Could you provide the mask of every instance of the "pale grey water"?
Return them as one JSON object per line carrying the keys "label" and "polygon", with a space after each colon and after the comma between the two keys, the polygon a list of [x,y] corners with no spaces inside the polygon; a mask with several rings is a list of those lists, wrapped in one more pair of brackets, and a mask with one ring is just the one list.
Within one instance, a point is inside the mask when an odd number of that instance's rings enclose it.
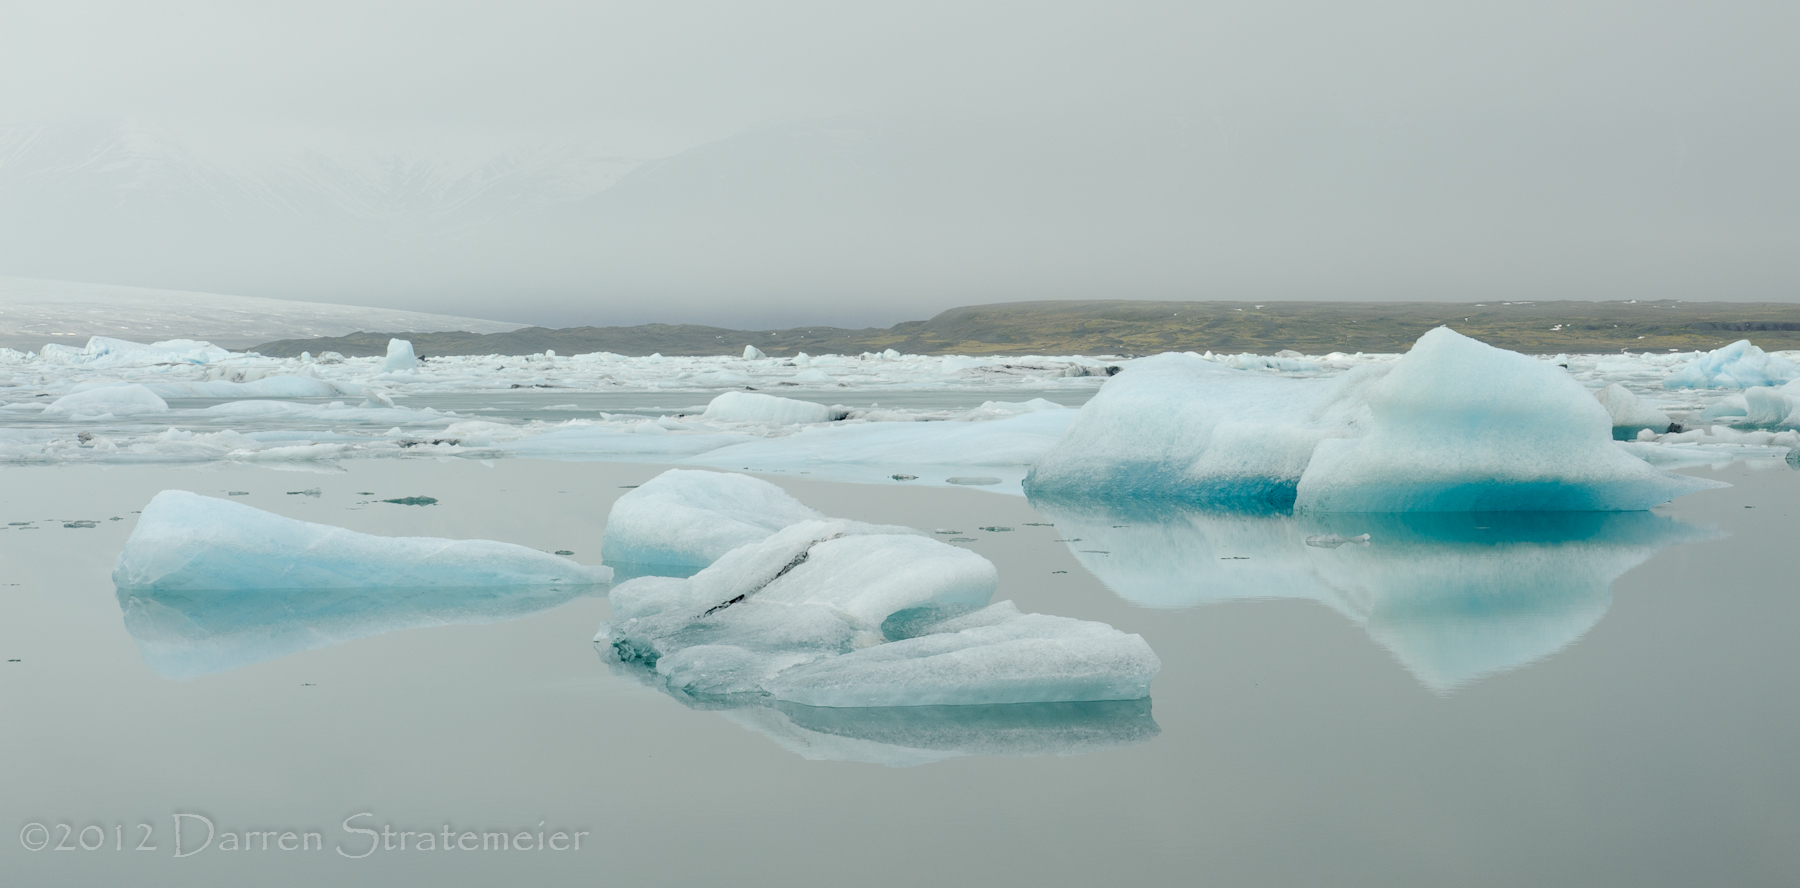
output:
{"label": "pale grey water", "polygon": [[[1089,715],[1128,724],[1113,747],[1077,755],[961,756],[901,767],[800,755],[899,756],[918,725],[806,719],[825,734],[786,733],[769,713],[694,709],[605,666],[590,640],[607,607],[592,595],[506,622],[404,629],[178,681],[157,675],[133,639],[107,575],[140,507],[162,488],[185,488],[298,517],[374,532],[501,539],[594,561],[610,501],[660,469],[599,462],[365,460],[326,474],[247,467],[5,467],[0,482],[0,660],[0,759],[5,789],[0,874],[16,885],[704,885],[1201,883],[1223,885],[1788,885],[1800,880],[1800,706],[1793,534],[1800,472],[1734,466],[1712,473],[1736,484],[1622,522],[1427,526],[1049,509],[975,490],[862,486],[770,478],[828,515],[960,531],[1001,569],[1001,594],[1026,609],[1101,621],[1144,635],[1162,659],[1147,730],[1134,712]],[[581,851],[382,851],[352,861],[367,843],[340,825],[359,811],[398,830],[587,831]],[[172,814],[204,814],[222,830],[320,832],[325,850],[172,853]],[[70,824],[72,851],[27,851],[20,829]],[[1002,720],[986,719],[947,733],[1005,750]],[[1054,750],[1053,714],[1026,725],[1023,752]],[[1370,546],[1307,546],[1306,537],[1364,530]],[[411,494],[438,497],[430,508],[368,502]],[[151,823],[156,851],[135,852],[137,822]],[[78,848],[85,826],[103,826],[99,850]]]}

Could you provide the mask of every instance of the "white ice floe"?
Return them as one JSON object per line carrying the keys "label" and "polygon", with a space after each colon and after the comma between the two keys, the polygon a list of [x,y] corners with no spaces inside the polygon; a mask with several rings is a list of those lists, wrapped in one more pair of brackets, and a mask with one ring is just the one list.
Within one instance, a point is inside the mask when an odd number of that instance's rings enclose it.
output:
{"label": "white ice floe", "polygon": [[613,619],[595,638],[608,644],[620,661],[652,667],[672,691],[696,697],[764,697],[812,706],[862,707],[1126,700],[1144,698],[1160,665],[1142,638],[1096,623],[1020,613],[1008,602],[988,605],[998,581],[993,565],[975,554],[915,533],[838,521],[806,520],[732,550],[690,578],[642,577],[612,590]]}
{"label": "white ice floe", "polygon": [[1596,396],[1611,418],[1615,437],[1635,438],[1638,432],[1646,429],[1659,434],[1669,431],[1671,419],[1667,414],[1653,406],[1621,384],[1613,383],[1598,392]]}
{"label": "white ice floe", "polygon": [[761,541],[786,526],[809,520],[824,520],[825,516],[802,504],[775,485],[744,475],[695,470],[668,470],[614,501],[608,517],[601,550],[604,561],[704,568],[738,546]]}
{"label": "white ice floe", "polygon": [[120,416],[167,413],[170,406],[155,392],[142,384],[122,384],[94,388],[66,395],[43,408],[43,413],[68,415],[75,418],[105,416]]}
{"label": "white ice floe", "polygon": [[122,591],[234,591],[280,589],[338,589],[569,585],[593,585],[611,581],[611,568],[585,565],[518,545],[491,541],[377,536],[288,518],[240,504],[178,490],[160,492],[144,509],[114,568],[113,580]]}
{"label": "white ice floe", "polygon": [[751,392],[727,391],[713,398],[702,415],[703,419],[722,422],[750,422],[784,424],[807,424],[828,422],[834,418],[831,408],[815,403]]}
{"label": "white ice floe", "polygon": [[[1369,414],[1358,392],[1397,363],[1396,355],[1167,355],[1137,360],[1055,357],[864,355],[631,357],[609,354],[439,357],[394,371],[383,356],[274,358],[173,341],[145,344],[99,337],[83,348],[56,346],[34,354],[0,348],[0,462],[134,462],[257,458],[266,449],[307,447],[321,459],[431,455],[680,462],[872,483],[946,484],[950,478],[996,478],[981,489],[1015,493],[1031,464],[1048,455],[1042,477],[1069,486],[1121,492],[1164,489],[1179,481],[1192,497],[1207,488],[1236,498],[1258,485],[1269,499],[1287,501],[1320,439],[1363,434]],[[1702,356],[1691,353],[1532,357],[1619,402],[1615,384],[1686,429],[1714,423],[1741,428],[1791,429],[1798,392],[1769,389],[1665,389],[1662,382]],[[73,393],[139,384],[170,404],[168,412],[44,412],[43,407]],[[1090,411],[1109,420],[1077,424],[1062,452],[1051,451],[1074,413],[1053,402],[1080,403],[1104,384],[1107,393]],[[362,409],[410,410],[389,419],[320,402],[344,396],[362,399]],[[388,429],[465,425],[464,431],[397,439]],[[271,399],[309,400],[309,410],[274,410]],[[239,444],[195,447],[167,437],[171,428],[193,440]],[[1094,461],[1080,455],[1086,440],[1111,454]],[[782,409],[769,413],[768,403],[735,395],[776,397]],[[243,402],[241,407],[189,404],[198,399]],[[723,388],[731,395],[706,412]],[[1712,445],[1681,442],[1681,452]]]}
{"label": "white ice floe", "polygon": [[1166,355],[1133,364],[1084,406],[1068,434],[1033,468],[1026,485],[1038,496],[1165,496],[1230,506],[1325,511],[1640,510],[1711,484],[1662,472],[1612,444],[1612,416],[1588,390],[1555,365],[1482,344],[1442,327],[1423,335],[1410,352],[1392,365],[1366,365],[1331,378],[1295,378],[1223,368],[1195,356]]}
{"label": "white ice floe", "polygon": [[1671,389],[1686,388],[1748,388],[1783,384],[1800,378],[1800,365],[1777,355],[1770,355],[1747,340],[1740,340],[1729,345],[1698,356],[1664,380],[1664,386]]}

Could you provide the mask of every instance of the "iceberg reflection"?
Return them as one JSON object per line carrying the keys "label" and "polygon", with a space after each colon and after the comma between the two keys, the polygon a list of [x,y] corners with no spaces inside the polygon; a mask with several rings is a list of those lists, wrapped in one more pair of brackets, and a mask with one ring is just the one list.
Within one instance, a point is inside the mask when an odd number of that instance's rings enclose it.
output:
{"label": "iceberg reflection", "polygon": [[1076,702],[835,708],[806,706],[752,695],[734,699],[700,698],[672,690],[650,669],[617,661],[602,645],[601,658],[614,673],[653,687],[693,709],[714,710],[741,727],[760,733],[784,749],[809,760],[856,761],[902,768],[970,755],[1017,757],[1078,755],[1148,742],[1161,732],[1151,713],[1151,699]]}
{"label": "iceberg reflection", "polygon": [[1669,544],[1715,537],[1716,532],[1647,512],[1320,514],[1223,513],[1165,501],[1107,502],[1033,500],[1033,507],[1053,522],[1076,558],[1121,598],[1146,607],[1173,608],[1244,599],[1299,598],[1319,601],[1359,625],[1430,689],[1444,693],[1486,676],[1515,669],[1553,654],[1583,636],[1609,609],[1613,581]]}
{"label": "iceberg reflection", "polygon": [[218,673],[292,654],[404,629],[438,625],[495,623],[528,616],[604,590],[588,584],[462,587],[258,589],[234,591],[117,589],[126,629],[136,643],[145,662],[161,677],[180,679]]}

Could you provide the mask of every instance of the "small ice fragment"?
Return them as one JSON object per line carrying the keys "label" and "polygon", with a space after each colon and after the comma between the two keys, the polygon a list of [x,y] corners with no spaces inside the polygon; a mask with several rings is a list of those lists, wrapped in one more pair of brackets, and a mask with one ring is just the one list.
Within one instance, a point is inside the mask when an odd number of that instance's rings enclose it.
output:
{"label": "small ice fragment", "polygon": [[229,491],[227,496],[245,496],[249,495],[249,491]]}
{"label": "small ice fragment", "polygon": [[960,485],[981,486],[988,486],[1000,484],[1002,479],[986,476],[954,476],[946,479],[947,483]]}
{"label": "small ice fragment", "polygon": [[322,496],[322,492],[320,488],[312,488],[310,489],[295,491],[288,491],[287,495],[301,495],[316,498]]}
{"label": "small ice fragment", "polygon": [[702,415],[704,419],[723,422],[764,422],[786,424],[808,424],[832,421],[832,410],[827,406],[810,402],[751,392],[727,391],[717,396],[710,402]]}
{"label": "small ice fragment", "polygon": [[893,480],[900,481],[907,481],[916,480],[918,476],[910,474],[894,474],[890,476]]}
{"label": "small ice fragment", "polygon": [[77,520],[62,524],[66,528],[92,528],[97,527],[98,522],[91,520]]}
{"label": "small ice fragment", "polygon": [[1351,537],[1345,537],[1334,534],[1325,534],[1309,536],[1305,540],[1305,545],[1322,548],[1336,548],[1348,544],[1355,543],[1367,545],[1370,538],[1369,534],[1365,533],[1360,535]]}
{"label": "small ice fragment", "polygon": [[382,502],[410,506],[427,506],[439,503],[435,498],[426,496],[410,496],[399,498],[382,500]]}
{"label": "small ice fragment", "polygon": [[1013,531],[1013,527],[1001,526],[983,526],[978,529],[989,532],[1009,532]]}
{"label": "small ice fragment", "polygon": [[560,556],[571,556],[575,553],[570,550],[555,550],[554,554]]}

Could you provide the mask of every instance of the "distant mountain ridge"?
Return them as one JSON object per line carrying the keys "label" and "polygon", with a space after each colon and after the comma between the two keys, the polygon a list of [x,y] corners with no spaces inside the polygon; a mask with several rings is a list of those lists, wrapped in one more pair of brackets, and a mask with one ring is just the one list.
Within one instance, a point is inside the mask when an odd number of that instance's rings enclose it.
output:
{"label": "distant mountain ridge", "polygon": [[911,354],[1130,355],[1182,350],[1268,353],[1288,349],[1307,353],[1404,351],[1423,332],[1443,324],[1499,347],[1535,354],[1713,348],[1744,337],[1767,349],[1800,349],[1800,305],[1776,303],[1602,302],[1441,303],[1299,302],[1204,302],[1077,300],[1004,303],[953,308],[925,321],[909,321],[886,328],[846,329],[822,326],[756,331],[696,325],[653,324],[627,327],[526,328],[491,334],[387,332],[269,342],[252,349],[274,357],[333,351],[349,356],[383,354],[389,338],[409,338],[422,355],[443,355],[613,352],[624,355],[739,355],[748,344],[772,355],[878,352],[889,348]]}

